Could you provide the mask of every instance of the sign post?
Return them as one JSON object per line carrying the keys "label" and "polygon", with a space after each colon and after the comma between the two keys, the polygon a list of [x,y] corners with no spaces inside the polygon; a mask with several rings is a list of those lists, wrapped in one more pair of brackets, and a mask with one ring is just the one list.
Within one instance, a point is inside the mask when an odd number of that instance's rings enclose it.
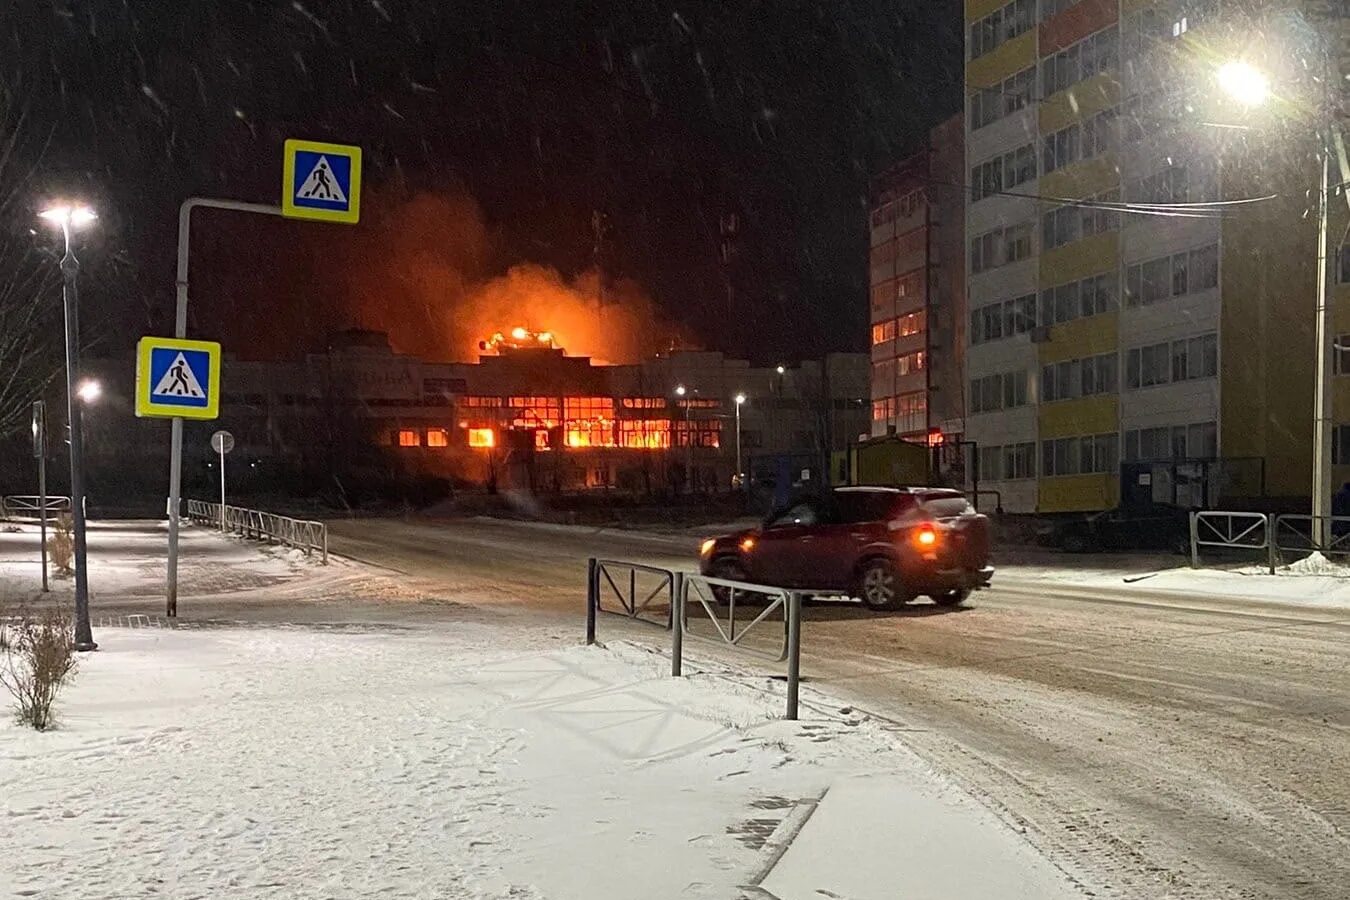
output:
{"label": "sign post", "polygon": [[45,401],[41,400],[33,401],[32,414],[33,451],[38,466],[40,535],[40,552],[42,576],[42,593],[49,593],[47,550],[47,502],[45,469],[46,437]]}
{"label": "sign post", "polygon": [[222,533],[227,532],[226,509],[226,491],[225,456],[232,451],[235,442],[231,433],[221,429],[213,434],[211,440],[211,446],[219,454],[220,476],[220,524]]}
{"label": "sign post", "polygon": [[[220,374],[220,345],[214,342],[185,340],[174,338],[143,337],[137,344],[135,411],[138,417],[167,417],[173,419],[176,444],[181,449],[182,419],[212,420],[218,417]],[[166,613],[170,617],[176,616],[177,533],[180,501],[181,457],[176,452],[171,459],[170,497],[167,510],[170,534],[168,564],[170,582]]]}

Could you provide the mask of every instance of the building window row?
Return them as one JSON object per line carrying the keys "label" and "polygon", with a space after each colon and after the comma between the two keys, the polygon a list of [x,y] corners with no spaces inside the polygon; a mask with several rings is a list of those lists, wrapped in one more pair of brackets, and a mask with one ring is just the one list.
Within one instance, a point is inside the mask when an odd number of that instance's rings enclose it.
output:
{"label": "building window row", "polygon": [[1036,68],[1032,66],[1010,76],[998,84],[988,88],[980,89],[971,95],[970,106],[971,131],[977,130],[1013,114],[1025,108],[1031,103],[1035,92]]}
{"label": "building window row", "polygon": [[1114,310],[1118,307],[1118,273],[1112,272],[1099,274],[1044,290],[1040,294],[1040,323],[1045,327]]}
{"label": "building window row", "polygon": [[1049,173],[1081,160],[1087,160],[1117,149],[1119,144],[1118,110],[1112,108],[1100,112],[1046,136],[1042,140],[1042,172]]}
{"label": "building window row", "polygon": [[1127,306],[1148,305],[1192,293],[1196,293],[1217,287],[1219,280],[1219,260],[1217,243],[1202,247],[1126,266],[1125,290]]}
{"label": "building window row", "polygon": [[872,325],[872,342],[874,346],[893,340],[899,337],[906,337],[921,333],[925,330],[926,320],[926,311],[922,310]]}
{"label": "building window row", "polygon": [[897,433],[903,434],[927,430],[927,392],[919,391],[874,400],[872,416],[875,422],[895,423]]}
{"label": "building window row", "polygon": [[873,308],[878,312],[885,311],[892,303],[919,298],[922,294],[924,268],[918,268],[893,279],[888,279],[873,286],[871,290]]}
{"label": "building window row", "polygon": [[1030,30],[1035,23],[1035,0],[1013,0],[969,26],[970,58],[973,60],[989,53],[1004,43]]}
{"label": "building window row", "polygon": [[1125,196],[1128,201],[1145,203],[1202,202],[1219,200],[1217,169],[1212,165],[1175,165],[1141,178],[1132,180],[1126,184]]}
{"label": "building window row", "polygon": [[1054,249],[1092,235],[1119,229],[1120,215],[1118,210],[1081,204],[1104,203],[1119,203],[1119,191],[1108,191],[1074,204],[1065,204],[1044,214],[1042,218],[1044,250]]}
{"label": "building window row", "polygon": [[995,374],[972,379],[970,389],[970,407],[972,413],[990,412],[1027,406],[1028,398],[1028,380],[1026,371],[1015,371]]}
{"label": "building window row", "polygon": [[1135,389],[1213,377],[1217,376],[1218,362],[1217,333],[1208,334],[1131,349],[1127,352],[1127,388]]}
{"label": "building window row", "polygon": [[893,222],[898,218],[909,218],[924,202],[924,189],[913,189],[895,200],[882,205],[872,213],[872,227],[879,227]]}
{"label": "building window row", "polygon": [[1219,0],[1184,0],[1184,2],[1163,2],[1126,16],[1121,22],[1121,53],[1123,58],[1130,59],[1141,55],[1160,42],[1179,38],[1216,14],[1219,7]]}
{"label": "building window row", "polygon": [[1045,366],[1042,370],[1041,397],[1043,403],[1106,394],[1114,394],[1118,388],[1117,370],[1118,366],[1117,356],[1114,352],[1085,358],[1065,361]]}
{"label": "building window row", "polygon": [[1048,96],[1095,75],[1116,68],[1118,60],[1119,36],[1116,26],[1112,25],[1046,58],[1041,61],[1042,95]]}
{"label": "building window row", "polygon": [[1095,435],[1061,438],[1042,441],[1042,474],[1046,477],[1102,473],[1117,473],[1119,469],[1119,436],[1115,432]]}
{"label": "building window row", "polygon": [[870,252],[872,266],[882,265],[892,262],[897,258],[922,251],[925,247],[926,235],[926,229],[921,227],[910,230],[894,238],[873,246]]}
{"label": "building window row", "polygon": [[977,465],[980,479],[984,481],[998,481],[1036,478],[1036,442],[1025,442],[1000,446],[979,446]]}
{"label": "building window row", "polygon": [[970,341],[972,345],[1008,338],[1029,332],[1036,327],[1036,294],[1030,294],[1020,297],[990,304],[971,310]]}
{"label": "building window row", "polygon": [[1032,257],[1033,251],[1032,243],[1033,229],[1031,223],[1020,223],[999,228],[973,238],[971,242],[971,268],[973,273],[979,273]]}
{"label": "building window row", "polygon": [[972,202],[977,202],[986,197],[996,195],[1005,190],[1035,179],[1037,175],[1036,160],[1034,145],[1029,143],[975,166],[971,171],[970,184]]}
{"label": "building window row", "polygon": [[896,357],[896,375],[903,376],[923,371],[927,362],[926,358],[927,354],[923,351],[916,351]]}
{"label": "building window row", "polygon": [[1162,426],[1129,430],[1125,432],[1124,448],[1126,461],[1146,461],[1193,458],[1212,459],[1218,455],[1216,422],[1210,421],[1185,425]]}

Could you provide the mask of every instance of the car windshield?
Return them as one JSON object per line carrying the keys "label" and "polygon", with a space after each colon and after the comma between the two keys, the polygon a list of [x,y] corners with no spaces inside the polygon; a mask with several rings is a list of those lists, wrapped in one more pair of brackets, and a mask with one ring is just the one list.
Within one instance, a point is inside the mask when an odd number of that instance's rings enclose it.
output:
{"label": "car windshield", "polygon": [[964,495],[949,493],[924,495],[921,499],[921,506],[924,512],[936,518],[949,518],[961,515],[971,510],[970,504]]}
{"label": "car windshield", "polygon": [[801,502],[793,505],[771,516],[765,523],[766,528],[784,527],[794,525],[806,525],[815,524],[819,518],[816,508],[811,503]]}

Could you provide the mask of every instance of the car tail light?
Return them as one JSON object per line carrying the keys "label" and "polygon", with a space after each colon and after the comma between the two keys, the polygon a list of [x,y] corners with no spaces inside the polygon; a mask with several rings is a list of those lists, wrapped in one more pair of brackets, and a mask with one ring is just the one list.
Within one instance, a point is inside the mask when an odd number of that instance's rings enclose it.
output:
{"label": "car tail light", "polygon": [[938,538],[936,530],[932,525],[924,525],[917,529],[915,533],[915,540],[918,545],[923,548],[930,548],[936,545]]}
{"label": "car tail light", "polygon": [[754,547],[756,542],[753,537],[745,537],[740,543],[740,549],[744,552],[750,552]]}

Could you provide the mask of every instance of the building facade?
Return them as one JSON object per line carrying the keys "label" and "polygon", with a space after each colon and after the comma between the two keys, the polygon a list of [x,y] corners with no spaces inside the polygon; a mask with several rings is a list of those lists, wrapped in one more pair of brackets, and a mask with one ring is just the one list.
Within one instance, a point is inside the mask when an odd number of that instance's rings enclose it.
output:
{"label": "building facade", "polygon": [[[221,416],[214,422],[185,423],[186,474],[212,464],[209,435],[222,427],[236,436],[236,469],[283,473],[386,472],[451,479],[459,483],[543,492],[591,490],[726,492],[736,483],[738,434],[741,471],[752,484],[769,491],[784,476],[799,484],[828,479],[831,454],[842,450],[867,429],[867,360],[864,354],[837,354],[791,366],[759,368],[716,352],[676,351],[629,365],[599,365],[526,335],[526,341],[491,348],[476,363],[437,363],[395,353],[382,332],[352,331],[335,336],[328,351],[293,362],[254,362],[226,359],[222,367]],[[104,400],[86,418],[91,466],[133,458],[167,463],[167,423],[130,417],[130,362],[101,360],[86,367],[106,384]]]}
{"label": "building facade", "polygon": [[964,357],[966,322],[964,248],[964,124],[959,114],[931,130],[928,147],[884,172],[874,183],[870,208],[869,283],[870,291],[872,436],[895,435],[912,441],[961,440],[965,420]]}
{"label": "building facade", "polygon": [[[974,444],[980,486],[999,490],[1009,511],[1050,513],[1104,509],[1123,501],[1190,504],[1306,499],[1311,486],[1316,233],[1307,198],[1318,177],[1306,125],[1302,135],[1242,109],[1216,89],[1215,59],[1250,57],[1256,29],[1239,4],[1214,0],[967,0],[967,255],[969,301],[967,436]],[[1350,421],[1350,384],[1336,384],[1337,421]],[[1336,326],[1350,331],[1343,304],[1337,303]]]}

